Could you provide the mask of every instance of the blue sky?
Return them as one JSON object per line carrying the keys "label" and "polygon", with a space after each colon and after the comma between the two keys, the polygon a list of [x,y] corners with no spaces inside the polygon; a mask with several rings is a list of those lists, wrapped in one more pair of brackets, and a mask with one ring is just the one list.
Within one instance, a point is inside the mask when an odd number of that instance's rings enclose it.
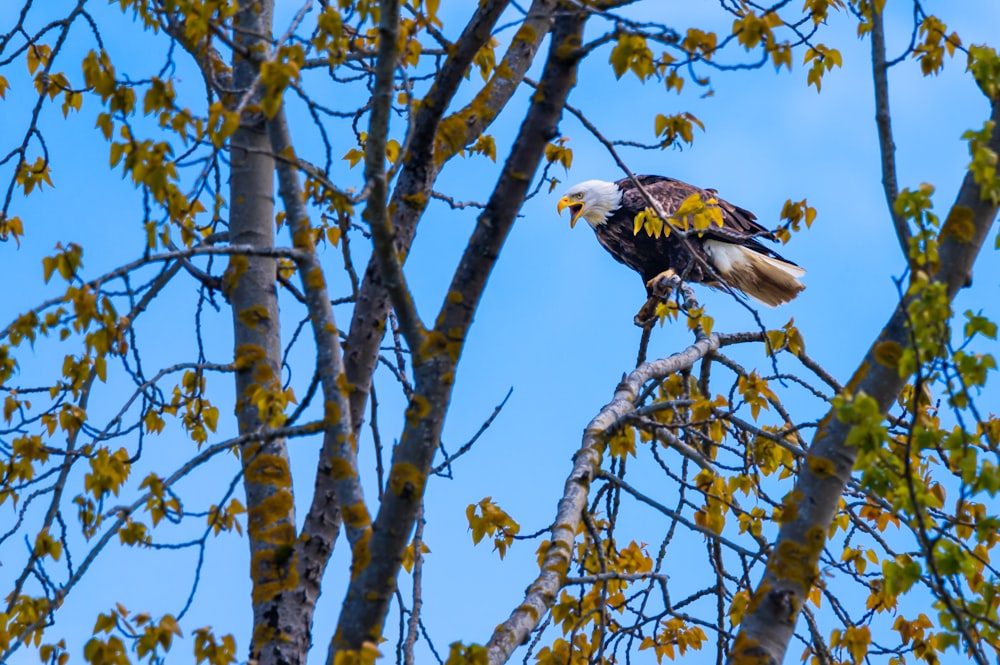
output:
{"label": "blue sky", "polygon": [[[535,542],[515,544],[502,565],[487,543],[472,547],[464,507],[490,495],[530,533],[550,523],[583,428],[612,394],[619,377],[633,366],[640,333],[631,319],[645,297],[639,278],[605,254],[584,224],[572,230],[554,211],[563,186],[527,201],[490,282],[464,352],[443,440],[452,451],[473,435],[511,387],[513,392],[504,410],[473,450],[455,465],[455,479],[434,479],[427,494],[424,619],[439,651],[455,640],[485,643],[493,629],[521,600],[534,571]],[[868,41],[856,39],[852,18],[835,14],[820,40],[843,51],[844,67],[825,76],[822,95],[807,87],[799,53],[794,71],[712,72],[711,97],[689,84],[681,97],[627,76],[616,82],[601,51],[585,65],[570,101],[614,138],[652,142],[654,114],[692,111],[707,127],[687,149],[662,152],[623,151],[632,171],[668,175],[719,191],[723,198],[755,212],[765,226],[775,225],[784,200],[805,198],[820,212],[812,230],[797,235],[781,252],[807,269],[807,289],[793,304],[759,313],[769,328],[795,318],[812,355],[844,381],[891,311],[903,266],[881,191]],[[62,287],[40,285],[41,259],[58,242],[83,244],[87,279],[136,256],[142,250],[141,202],[130,184],[105,169],[107,144],[92,127],[98,104],[89,98],[81,115],[66,122],[52,113],[42,123],[53,161],[54,189],[13,204],[26,226],[21,246],[1,245],[0,276],[10,285],[0,315],[5,322]],[[966,74],[961,55],[936,76],[924,78],[911,60],[892,69],[890,83],[900,187],[936,184],[935,208],[942,214],[953,201],[969,158],[961,132],[982,127],[988,104]],[[116,602],[157,615],[180,610],[189,591],[195,553],[121,551],[112,547],[68,600],[53,631],[81,645],[96,615]],[[194,608],[181,626],[188,632],[207,623],[236,635],[245,656],[249,623],[246,542],[231,537],[211,543]],[[405,268],[424,319],[433,319],[475,219],[475,211],[452,212],[437,204],[426,215]],[[168,289],[161,304],[139,326],[150,368],[192,357],[195,285],[185,280]],[[120,70],[140,79],[161,61],[166,47],[103,4],[94,11],[109,22],[102,35]],[[968,44],[989,41],[1000,22],[1000,5],[979,0],[924,2],[927,13],[938,13]],[[585,179],[622,177],[607,152],[568,115],[559,128],[575,152],[571,171],[551,170],[566,186]],[[638,4],[631,16],[727,29],[730,21],[715,4],[673,0]],[[443,172],[439,188],[467,200],[485,200],[499,167],[481,158],[458,160]],[[344,590],[346,558],[342,541],[335,554],[316,620],[314,660],[320,663]],[[178,489],[197,510],[217,501],[237,466],[228,456]],[[955,309],[994,307],[1000,271],[989,248],[976,267],[973,287],[960,295]],[[753,319],[722,294],[698,289],[720,332],[753,329]],[[34,386],[60,366],[64,348],[43,342],[21,359],[21,381]],[[18,141],[26,108],[25,82],[8,75],[14,87],[5,100],[0,153]],[[139,478],[156,466],[172,469],[192,447],[176,436],[150,440]],[[386,442],[401,432],[401,400],[384,373],[379,381],[380,420]],[[229,313],[206,313],[208,358],[224,362],[230,352]],[[313,439],[290,442],[296,478],[307,488],[319,442]],[[509,119],[493,129],[501,161],[527,105],[526,92],[512,100]],[[655,329],[649,356],[665,356],[689,343],[682,325]],[[909,40],[911,16],[905,11],[887,16],[889,54],[899,53]],[[625,527],[657,543],[660,519],[636,509]],[[232,411],[228,378],[216,377],[217,403],[224,415]],[[302,146],[314,146],[317,139],[300,114],[292,135]],[[312,365],[305,347],[295,355],[295,381],[307,380]],[[446,6],[445,24],[456,31],[466,7]],[[372,450],[366,437],[360,457],[371,487]],[[180,85],[197,92],[197,74],[180,66]],[[337,175],[356,186],[361,174],[338,162]],[[351,147],[348,136],[336,136],[335,160]],[[114,412],[111,401],[93,405],[94,419]],[[189,662],[189,646],[177,646],[170,662]],[[0,578],[6,584],[18,566],[6,560]],[[0,526],[15,519],[9,505],[0,508]],[[818,417],[820,405],[804,400],[796,405]],[[767,367],[765,359],[746,353],[741,362]],[[0,25],[10,24],[13,9],[0,6]],[[333,296],[346,294],[346,283],[331,280]],[[34,654],[21,650],[14,663],[36,662]],[[348,307],[335,312],[342,328],[350,321]],[[234,424],[225,421],[215,441],[231,434]],[[82,37],[71,46],[82,54],[91,44]],[[164,528],[156,538],[172,541],[176,536]],[[358,242],[357,265],[367,259]],[[392,617],[385,634],[395,636]]]}

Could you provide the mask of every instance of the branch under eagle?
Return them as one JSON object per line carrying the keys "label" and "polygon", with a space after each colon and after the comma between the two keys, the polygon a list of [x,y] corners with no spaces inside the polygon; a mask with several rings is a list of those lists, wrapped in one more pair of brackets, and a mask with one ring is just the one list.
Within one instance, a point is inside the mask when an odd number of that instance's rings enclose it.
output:
{"label": "branch under eagle", "polygon": [[[637,271],[646,284],[666,270],[672,270],[688,281],[741,292],[768,306],[777,306],[793,299],[806,287],[798,280],[806,271],[762,244],[757,239],[775,240],[773,234],[756,222],[753,213],[718,198],[715,190],[704,190],[671,178],[647,175],[635,177],[642,188],[668,218],[664,221],[651,211],[642,191],[628,178],[613,182],[589,180],[572,187],[558,203],[558,212],[569,207],[572,227],[582,216],[593,228],[600,243],[614,258]],[[684,238],[677,230],[685,231]]]}

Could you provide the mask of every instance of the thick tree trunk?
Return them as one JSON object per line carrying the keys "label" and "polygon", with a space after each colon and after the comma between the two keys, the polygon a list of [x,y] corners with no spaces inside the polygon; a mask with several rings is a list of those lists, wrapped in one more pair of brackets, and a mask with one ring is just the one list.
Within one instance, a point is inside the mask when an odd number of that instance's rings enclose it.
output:
{"label": "thick tree trunk", "polygon": [[[298,586],[294,547],[296,537],[293,496],[285,439],[277,438],[246,445],[241,452],[248,519],[252,589],[253,625],[250,659],[262,665],[303,662],[309,645],[308,627],[286,618],[287,596]],[[236,374],[236,411],[240,434],[265,430],[276,423],[267,419],[281,411],[281,346],[276,285],[276,262],[273,258],[236,256],[231,260],[225,285],[233,314],[235,357],[241,367]],[[274,165],[264,116],[246,112],[231,140],[230,216],[229,225],[231,244],[274,247]],[[251,35],[271,35],[273,0],[241,0],[236,22],[235,41],[246,48],[262,40]],[[258,95],[251,91],[258,65],[236,55],[233,64],[233,82],[238,95]]]}
{"label": "thick tree trunk", "polygon": [[[808,454],[808,461],[800,470],[793,496],[797,498],[797,509],[793,518],[783,522],[764,575],[753,595],[751,606],[733,646],[729,662],[773,665],[783,662],[799,614],[811,587],[819,577],[818,562],[826,540],[826,535],[857,458],[858,448],[847,443],[853,424],[839,420],[835,411],[831,410],[820,423]],[[968,283],[973,265],[997,216],[998,205],[983,193],[974,173],[969,170],[939,237],[939,269],[933,280],[945,286],[942,297],[950,303],[961,288]],[[874,399],[884,416],[911,377],[900,373],[897,365],[885,361],[884,348],[897,348],[900,352],[913,346],[909,306],[914,297],[911,293],[903,298],[874,342],[848,384],[847,391],[852,396],[866,395]],[[990,120],[994,123],[988,147],[995,152],[1000,150],[1000,101],[993,100]]]}

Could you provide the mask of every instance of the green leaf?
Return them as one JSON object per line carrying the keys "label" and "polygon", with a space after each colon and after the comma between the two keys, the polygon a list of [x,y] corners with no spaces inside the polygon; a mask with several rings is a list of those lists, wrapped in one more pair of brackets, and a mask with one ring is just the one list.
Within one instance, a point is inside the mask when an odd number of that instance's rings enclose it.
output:
{"label": "green leaf", "polygon": [[967,319],[964,329],[965,337],[970,338],[977,334],[981,334],[989,339],[997,339],[997,324],[991,321],[980,313],[978,314],[974,313],[970,310],[966,310],[965,315]]}

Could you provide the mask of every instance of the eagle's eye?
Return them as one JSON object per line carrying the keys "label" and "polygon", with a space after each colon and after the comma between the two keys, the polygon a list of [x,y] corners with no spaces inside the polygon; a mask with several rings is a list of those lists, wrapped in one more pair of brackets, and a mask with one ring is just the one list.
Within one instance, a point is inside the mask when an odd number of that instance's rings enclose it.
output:
{"label": "eagle's eye", "polygon": [[574,198],[578,199],[576,200],[581,200],[584,198],[584,194],[582,192],[578,192],[580,193],[575,194]]}

